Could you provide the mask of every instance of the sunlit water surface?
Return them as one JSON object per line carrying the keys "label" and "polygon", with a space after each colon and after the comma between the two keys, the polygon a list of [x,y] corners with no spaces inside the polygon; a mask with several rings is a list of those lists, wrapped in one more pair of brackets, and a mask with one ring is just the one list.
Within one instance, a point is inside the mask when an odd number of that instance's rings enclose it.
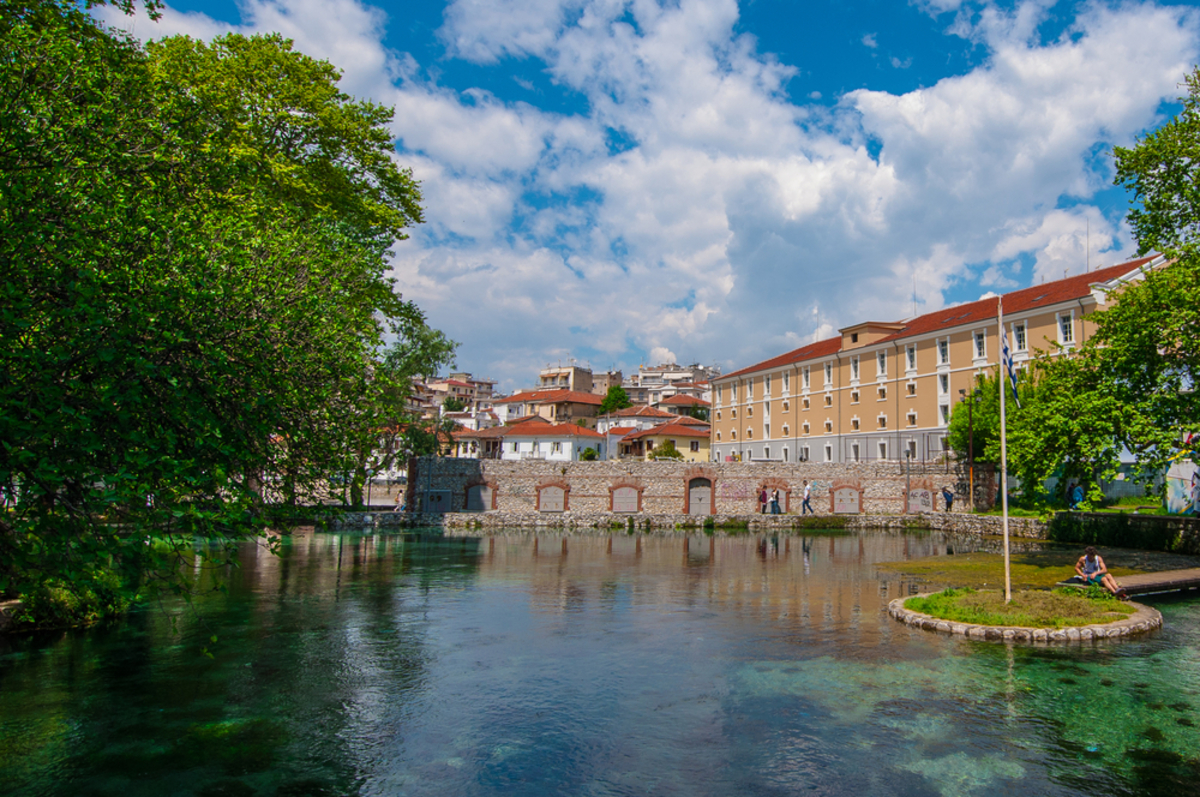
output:
{"label": "sunlit water surface", "polygon": [[760,538],[513,536],[464,540],[434,536],[306,533],[284,541],[280,557],[248,545],[224,595],[209,595],[194,604],[147,608],[110,628],[0,640],[0,792],[9,795],[712,795],[1049,795],[1194,794],[1200,792],[1200,599],[1161,601],[1165,630],[1137,641],[1069,647],[1002,646],[910,630],[885,615],[887,601],[917,588],[875,568],[878,562],[959,552],[970,542],[929,533]]}

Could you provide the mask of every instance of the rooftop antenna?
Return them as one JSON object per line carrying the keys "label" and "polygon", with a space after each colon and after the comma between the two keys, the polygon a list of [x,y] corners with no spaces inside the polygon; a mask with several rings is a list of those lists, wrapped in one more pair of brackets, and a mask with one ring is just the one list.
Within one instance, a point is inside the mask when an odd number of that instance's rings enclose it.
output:
{"label": "rooftop antenna", "polygon": [[1085,265],[1086,269],[1090,274],[1090,217],[1087,220],[1086,254]]}
{"label": "rooftop antenna", "polygon": [[917,302],[915,286],[915,271],[912,277],[912,291],[913,313],[913,317],[915,318],[917,314]]}

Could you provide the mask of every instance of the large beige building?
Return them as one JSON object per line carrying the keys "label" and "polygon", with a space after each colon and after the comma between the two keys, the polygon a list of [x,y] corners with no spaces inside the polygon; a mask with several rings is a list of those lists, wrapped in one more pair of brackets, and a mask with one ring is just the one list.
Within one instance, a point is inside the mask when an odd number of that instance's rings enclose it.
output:
{"label": "large beige building", "polygon": [[[864,322],[841,329],[840,334],[712,380],[712,459],[839,462],[905,459],[906,452],[918,461],[937,459],[946,452],[946,429],[955,404],[973,387],[976,376],[994,368],[1000,358],[995,297],[929,313],[901,322]],[[1087,339],[1094,329],[1094,313],[1102,310],[1121,286],[1164,262],[1161,257],[1140,259],[1003,295],[1005,326],[1017,368],[1036,355],[1075,347]]]}

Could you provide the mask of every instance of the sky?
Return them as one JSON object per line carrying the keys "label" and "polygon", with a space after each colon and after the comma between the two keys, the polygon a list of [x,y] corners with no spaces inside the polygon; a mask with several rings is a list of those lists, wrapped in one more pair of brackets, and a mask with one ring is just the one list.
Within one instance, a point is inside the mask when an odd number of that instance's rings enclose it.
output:
{"label": "sky", "polygon": [[102,7],[93,13],[145,40],[180,33],[206,39],[228,32],[282,32],[299,50],[341,68],[344,92],[395,108],[396,157],[421,183],[426,221],[395,247],[392,268],[398,291],[424,309],[430,323],[458,342],[457,368],[495,379],[502,392],[535,385],[539,368],[573,361],[600,371],[669,362],[714,364],[727,372],[835,334],[838,328],[866,320],[892,321],[1132,258],[1137,250],[1124,219],[1131,197],[1113,182],[1112,147],[1127,146],[1175,115],[1184,77],[1200,58],[1200,14],[1195,4],[1067,2],[696,0],[374,0],[176,0],[157,23]]}

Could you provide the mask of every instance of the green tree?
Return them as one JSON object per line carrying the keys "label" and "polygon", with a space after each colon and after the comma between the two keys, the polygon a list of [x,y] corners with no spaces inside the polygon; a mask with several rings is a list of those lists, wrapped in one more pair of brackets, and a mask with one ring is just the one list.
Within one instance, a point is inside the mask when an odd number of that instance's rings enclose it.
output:
{"label": "green tree", "polygon": [[630,401],[626,392],[620,385],[611,385],[608,390],[604,398],[599,406],[598,413],[603,414],[612,413],[632,406],[632,402]]}
{"label": "green tree", "polygon": [[654,448],[650,453],[650,458],[656,460],[661,460],[665,459],[674,460],[683,460],[683,454],[678,450],[673,441],[668,440],[661,445]]}
{"label": "green tree", "polygon": [[1000,431],[999,406],[999,380],[994,374],[979,376],[969,395],[954,404],[947,432],[947,444],[964,463],[970,453],[976,462],[998,463],[1000,459],[999,435]]}
{"label": "green tree", "polygon": [[[192,556],[194,536],[220,543],[260,531],[268,501],[314,498],[327,478],[353,469],[358,442],[393,410],[404,380],[387,372],[389,362],[429,359],[419,342],[435,338],[417,308],[397,295],[386,275],[388,247],[421,218],[419,186],[393,162],[388,109],[353,101],[336,89],[337,70],[296,52],[280,37],[222,37],[208,45],[178,37],[147,47],[105,31],[70,2],[7,3],[0,17],[0,168],[0,368],[0,480],[11,509],[0,518],[0,591],[38,601],[60,592],[114,609],[158,589],[184,590],[177,565]],[[386,336],[407,333],[417,346],[380,356]],[[201,546],[218,559],[229,548]]]}
{"label": "green tree", "polygon": [[466,407],[465,402],[455,397],[447,397],[443,402],[442,406],[445,412],[462,412]]}
{"label": "green tree", "polygon": [[579,454],[579,460],[581,461],[588,462],[597,461],[599,457],[598,452],[592,448],[586,448]]}
{"label": "green tree", "polygon": [[1139,140],[1133,148],[1115,148],[1116,183],[1132,191],[1130,221],[1142,255],[1157,249],[1173,261],[1169,266],[1148,272],[1110,297],[1104,312],[1095,315],[1096,331],[1074,356],[1041,359],[1030,382],[1035,398],[1011,438],[1023,481],[1030,484],[1053,473],[1087,486],[1090,501],[1100,498],[1098,481],[1115,476],[1123,448],[1136,454],[1140,472],[1134,475],[1149,484],[1179,446],[1182,434],[1200,429],[1200,396],[1195,389],[1200,372],[1200,294],[1200,254],[1197,250],[1200,206],[1200,70],[1186,77],[1187,94],[1181,98],[1183,110],[1177,117]]}

